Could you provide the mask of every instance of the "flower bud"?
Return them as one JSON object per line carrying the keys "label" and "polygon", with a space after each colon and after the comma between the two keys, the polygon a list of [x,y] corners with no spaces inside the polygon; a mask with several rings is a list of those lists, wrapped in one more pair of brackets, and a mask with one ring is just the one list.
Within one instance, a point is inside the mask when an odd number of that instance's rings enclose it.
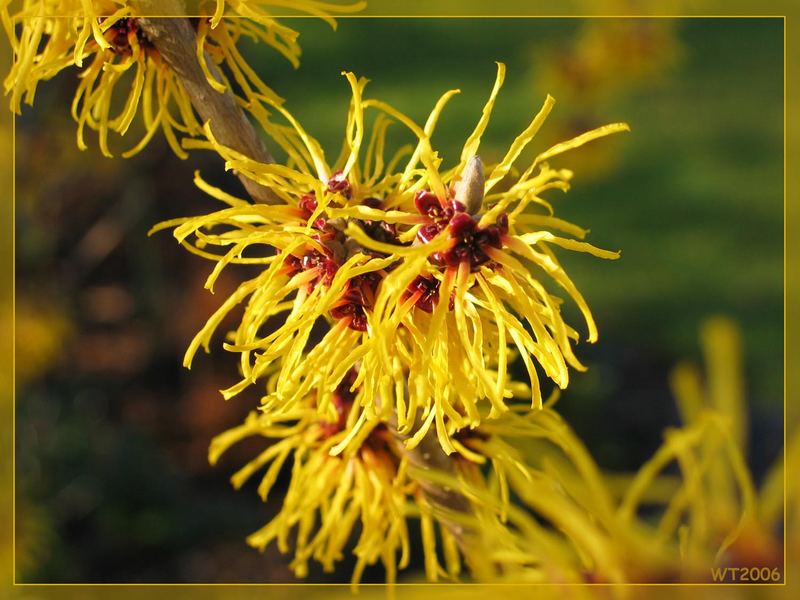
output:
{"label": "flower bud", "polygon": [[484,189],[485,177],[483,164],[478,156],[474,155],[467,162],[460,179],[455,185],[455,195],[454,199],[459,202],[465,207],[465,211],[472,215],[477,214],[481,209],[484,197]]}

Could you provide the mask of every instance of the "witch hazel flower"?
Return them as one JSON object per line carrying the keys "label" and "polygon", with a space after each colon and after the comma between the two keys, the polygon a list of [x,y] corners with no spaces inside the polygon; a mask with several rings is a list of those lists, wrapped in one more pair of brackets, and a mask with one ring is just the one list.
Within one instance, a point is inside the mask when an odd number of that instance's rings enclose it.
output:
{"label": "witch hazel flower", "polygon": [[[270,189],[282,202],[273,206],[250,204],[198,181],[199,185],[230,207],[216,213],[167,223],[187,248],[217,262],[208,285],[228,263],[264,264],[263,272],[242,285],[209,320],[186,353],[187,366],[200,346],[207,347],[223,316],[244,302],[244,316],[224,347],[240,355],[242,380],[222,392],[228,399],[258,381],[269,381],[261,409],[270,414],[293,409],[314,391],[319,414],[336,419],[335,391],[349,372],[358,373],[351,387],[360,391],[348,418],[353,427],[329,452],[339,454],[379,424],[391,420],[412,449],[433,429],[444,452],[466,452],[455,433],[505,413],[518,385],[510,380],[509,365],[519,359],[528,373],[527,391],[532,408],[541,408],[540,373],[566,388],[570,369],[584,370],[572,348],[581,335],[562,318],[559,291],[569,297],[583,313],[589,343],[597,340],[597,330],[586,301],[559,262],[555,249],[582,252],[610,260],[620,255],[585,243],[586,230],[557,218],[544,193],[551,189],[568,190],[572,172],[551,167],[548,161],[591,140],[629,129],[623,122],[601,127],[545,150],[520,169],[516,163],[554,106],[550,96],[498,163],[484,166],[477,153],[505,75],[505,66],[499,63],[495,84],[479,120],[455,164],[448,169],[430,142],[441,111],[458,90],[445,92],[422,127],[384,101],[363,97],[367,81],[345,72],[353,94],[345,130],[345,150],[335,163],[329,164],[320,145],[280,103],[270,107],[287,121],[263,120],[261,124],[289,157],[286,165],[258,163],[218,143],[206,127],[207,142],[190,140],[186,146],[214,149],[226,159],[226,166]],[[413,141],[386,159],[386,130],[397,122],[410,132]],[[370,132],[365,116],[374,115]]]}
{"label": "witch hazel flower", "polygon": [[[0,12],[13,52],[13,63],[3,85],[13,111],[20,114],[23,104],[33,104],[39,84],[70,68],[80,68],[78,84],[72,104],[72,115],[77,124],[77,144],[82,151],[88,148],[85,137],[86,129],[97,131],[98,145],[103,155],[111,157],[110,134],[122,136],[138,129],[139,141],[121,155],[128,157],[140,152],[160,130],[176,155],[187,158],[178,137],[203,135],[203,129],[181,80],[142,29],[140,22],[152,4],[135,0],[25,0],[0,4]],[[286,3],[278,0],[217,0],[212,3],[197,3],[190,12],[197,14],[188,21],[194,31],[199,66],[209,86],[218,93],[236,90],[237,100],[245,109],[262,107],[260,102],[280,103],[281,99],[263,82],[238,50],[245,38],[272,47],[297,68],[301,49],[297,41],[298,32],[274,17],[270,10],[285,8]],[[366,4],[358,2],[347,5],[304,0],[292,1],[293,9],[319,17],[335,27],[331,13],[362,10]],[[180,2],[162,1],[164,11],[176,14],[188,11]]]}
{"label": "witch hazel flower", "polygon": [[[434,581],[440,578],[457,579],[466,563],[480,572],[491,570],[491,565],[480,566],[479,548],[466,544],[467,530],[481,530],[486,539],[493,539],[495,551],[514,548],[504,524],[507,497],[493,495],[468,503],[470,515],[465,513],[458,522],[449,522],[437,514],[425,490],[437,484],[424,473],[417,473],[414,459],[402,452],[388,427],[382,424],[362,434],[341,454],[330,451],[347,436],[353,424],[351,407],[359,400],[358,373],[351,369],[332,393],[336,414],[332,419],[322,417],[316,409],[318,397],[315,391],[292,409],[276,414],[252,411],[243,423],[215,437],[209,449],[209,461],[215,465],[222,455],[245,438],[262,438],[264,449],[230,477],[237,490],[253,478],[258,479],[257,491],[262,500],[267,502],[280,476],[288,477],[288,488],[277,513],[264,526],[247,537],[248,544],[261,551],[274,542],[281,553],[294,555],[289,566],[297,577],[306,577],[311,560],[319,563],[326,572],[332,572],[349,547],[355,560],[351,581],[357,587],[366,568],[380,562],[385,570],[387,584],[396,583],[398,571],[411,566],[411,527],[419,527],[427,579]],[[503,442],[499,439],[455,462],[453,474],[465,488],[481,480],[480,464],[499,458],[490,451]],[[477,430],[461,437],[468,446],[490,438]],[[500,477],[505,477],[504,464],[498,463]]]}

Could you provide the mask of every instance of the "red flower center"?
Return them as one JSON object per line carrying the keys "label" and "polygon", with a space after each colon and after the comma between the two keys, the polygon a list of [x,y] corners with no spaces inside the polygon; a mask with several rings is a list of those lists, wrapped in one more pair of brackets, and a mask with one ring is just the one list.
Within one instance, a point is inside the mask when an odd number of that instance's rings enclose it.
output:
{"label": "red flower center", "polygon": [[464,205],[452,199],[445,207],[436,195],[426,190],[420,190],[415,197],[415,204],[419,212],[429,218],[430,222],[422,226],[417,234],[418,240],[427,244],[444,230],[448,228],[448,236],[454,242],[449,249],[433,253],[430,257],[430,262],[440,267],[455,267],[466,261],[474,273],[482,265],[488,263],[490,259],[486,251],[489,247],[502,249],[502,237],[508,233],[508,218],[506,212],[500,215],[495,224],[480,228],[477,219],[465,212]]}

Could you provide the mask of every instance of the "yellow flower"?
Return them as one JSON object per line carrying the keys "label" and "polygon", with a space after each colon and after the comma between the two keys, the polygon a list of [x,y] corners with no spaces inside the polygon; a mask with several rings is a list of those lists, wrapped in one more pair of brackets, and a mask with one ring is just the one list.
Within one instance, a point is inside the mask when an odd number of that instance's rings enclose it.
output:
{"label": "yellow flower", "polygon": [[[295,554],[291,566],[297,578],[307,576],[309,559],[317,560],[327,572],[333,571],[355,530],[358,538],[351,552],[357,558],[352,577],[353,585],[358,583],[365,568],[379,561],[384,565],[388,583],[395,582],[397,570],[407,567],[411,553],[407,519],[420,513],[427,563],[437,565],[434,522],[419,485],[406,476],[408,460],[394,455],[389,431],[381,425],[364,429],[352,450],[339,456],[331,456],[330,449],[344,438],[355,414],[351,409],[361,392],[351,392],[349,386],[356,378],[352,372],[333,394],[338,415],[331,421],[319,418],[313,393],[300,405],[279,415],[252,412],[243,424],[215,437],[208,453],[212,464],[231,446],[246,437],[260,436],[272,441],[263,452],[232,476],[231,482],[238,489],[259,470],[266,469],[257,490],[262,500],[266,500],[278,476],[287,463],[291,463],[291,479],[279,512],[266,526],[248,537],[248,544],[261,550],[275,540],[281,552],[288,553],[291,539]],[[451,575],[457,574],[460,565],[454,539],[443,527],[441,533]],[[438,565],[432,578],[442,572]]]}
{"label": "yellow flower", "polygon": [[[124,136],[134,123],[140,121],[141,140],[121,155],[128,157],[142,150],[160,128],[173,150],[181,158],[187,157],[176,136],[194,136],[202,134],[202,129],[182,84],[143,33],[136,19],[138,3],[127,0],[25,0],[19,3],[3,2],[0,14],[14,53],[14,62],[4,84],[13,111],[20,113],[22,101],[32,105],[39,82],[48,80],[69,66],[82,68],[79,85],[72,104],[72,114],[78,125],[77,139],[79,148],[86,149],[84,131],[86,127],[98,132],[99,147],[104,155],[110,156],[109,131]],[[247,63],[236,46],[243,37],[272,46],[297,67],[300,52],[295,31],[270,17],[264,10],[265,6],[286,6],[279,0],[260,2],[227,2],[220,0],[213,6],[201,5],[207,17],[190,19],[197,33],[197,57],[211,87],[221,93],[231,88],[234,81],[242,96],[236,99],[246,108],[254,101],[281,102]],[[332,23],[328,11],[358,10],[362,4],[343,6],[308,1],[294,3],[297,9],[317,15]],[[228,14],[249,17],[223,19]]]}
{"label": "yellow flower", "polygon": [[[263,273],[246,283],[218,309],[192,343],[184,360],[187,367],[201,344],[207,348],[212,334],[229,310],[248,299],[242,320],[225,348],[241,354],[242,381],[222,393],[229,398],[276,368],[279,372],[275,388],[263,400],[269,410],[290,410],[312,390],[318,390],[318,411],[331,416],[331,395],[348,371],[359,366],[358,386],[363,386],[361,412],[349,436],[331,450],[340,453],[369,422],[397,416],[398,429],[412,449],[433,425],[445,452],[457,450],[450,438],[455,431],[480,424],[479,405],[488,400],[491,419],[504,411],[511,389],[507,367],[519,355],[528,369],[532,407],[542,407],[535,362],[562,388],[568,384],[568,367],[584,369],[571,349],[579,334],[562,320],[559,300],[537,275],[546,274],[577,303],[585,318],[591,343],[598,335],[586,302],[557,260],[553,246],[610,258],[619,256],[581,241],[587,232],[552,215],[552,207],[540,195],[548,189],[568,190],[569,170],[550,168],[547,160],[596,138],[628,129],[626,124],[607,125],[545,150],[521,173],[513,170],[515,161],[539,129],[554,104],[551,97],[485,178],[477,151],[505,73],[499,63],[496,83],[481,117],[455,165],[445,171],[429,140],[441,111],[457,89],[442,95],[423,128],[384,102],[363,97],[366,81],[346,72],[353,93],[342,156],[331,166],[319,145],[281,105],[273,106],[290,124],[284,127],[262,119],[262,124],[289,156],[288,165],[260,164],[218,144],[207,128],[208,142],[190,140],[186,146],[216,149],[227,160],[226,165],[270,188],[285,204],[277,206],[252,205],[199,182],[202,188],[231,206],[214,214],[169,222],[181,243],[218,263],[206,284],[209,288],[227,263],[264,263]],[[399,121],[412,132],[416,141],[385,160],[385,134],[392,120]],[[331,326],[321,341],[311,344],[313,327],[322,320]],[[365,110],[378,112],[370,135],[366,137]],[[578,240],[554,234],[563,231]],[[225,254],[209,252],[215,246]]]}

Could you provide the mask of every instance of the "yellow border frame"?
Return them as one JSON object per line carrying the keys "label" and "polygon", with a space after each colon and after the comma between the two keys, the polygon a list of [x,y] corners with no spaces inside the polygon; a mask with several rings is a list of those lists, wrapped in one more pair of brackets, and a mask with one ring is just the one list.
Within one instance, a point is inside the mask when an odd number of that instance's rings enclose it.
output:
{"label": "yellow border frame", "polygon": [[[784,26],[784,448],[788,428],[800,426],[800,405],[797,401],[800,381],[798,298],[798,259],[800,255],[800,239],[797,235],[800,181],[800,169],[789,172],[788,165],[800,165],[800,105],[797,88],[800,75],[800,4],[794,0],[702,0],[691,2],[692,6],[678,6],[679,0],[670,3],[675,13],[663,12],[655,1],[633,14],[599,14],[592,2],[577,0],[558,2],[542,0],[492,0],[491,14],[486,14],[486,0],[370,0],[364,13],[336,18],[451,18],[458,17],[487,18],[586,17],[607,18],[636,16],[674,18],[782,18]],[[119,598],[123,600],[161,592],[172,598],[242,598],[294,596],[329,591],[344,598],[350,595],[347,584],[19,584],[14,581],[14,356],[14,203],[7,200],[14,197],[14,120],[10,112],[0,106],[0,145],[13,160],[0,165],[0,277],[0,326],[11,334],[0,337],[0,470],[0,509],[5,517],[0,532],[0,584],[1,596],[11,598]],[[702,584],[660,583],[617,586],[587,583],[581,591],[638,597],[646,592],[650,598],[708,594],[708,588],[742,587],[757,587],[775,597],[793,597],[791,591],[800,586],[784,572],[784,584]],[[504,584],[423,584],[397,584],[395,593],[437,594],[437,596],[478,598],[490,593],[520,593],[528,596],[550,593],[559,598],[565,591],[560,585]],[[10,65],[10,49],[3,35],[0,41],[0,62]],[[784,542],[784,565],[799,564],[799,557]],[[784,470],[784,492],[790,474]],[[363,584],[365,591],[374,586]]]}

